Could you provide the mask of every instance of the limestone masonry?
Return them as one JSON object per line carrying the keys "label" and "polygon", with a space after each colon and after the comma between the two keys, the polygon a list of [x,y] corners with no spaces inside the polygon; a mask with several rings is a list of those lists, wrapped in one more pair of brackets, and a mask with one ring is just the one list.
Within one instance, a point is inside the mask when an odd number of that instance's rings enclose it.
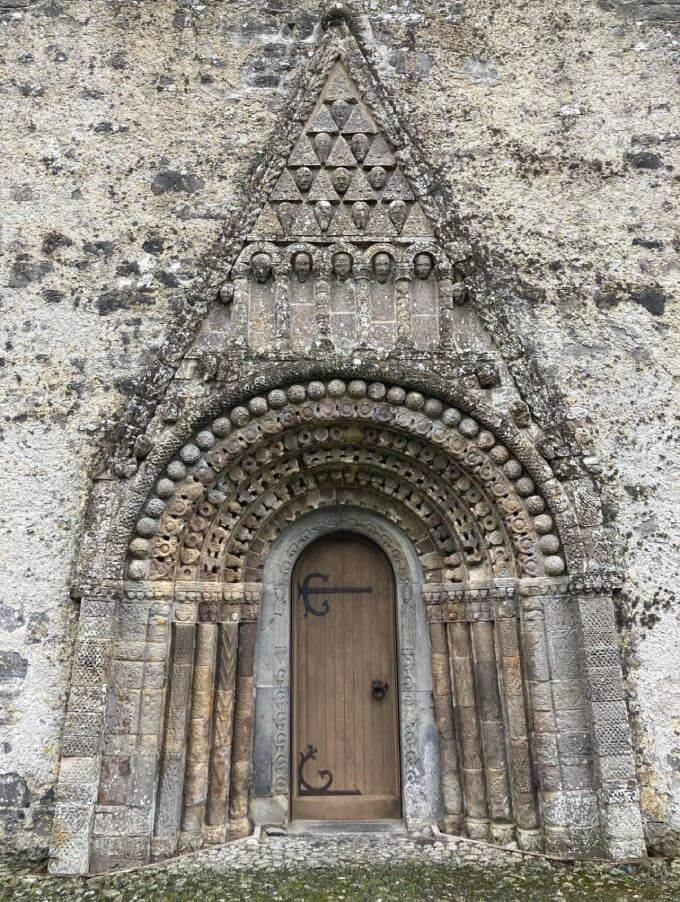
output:
{"label": "limestone masonry", "polygon": [[[322,797],[334,779],[313,756],[296,763],[290,739],[302,692],[291,675],[292,568],[309,544],[350,531],[383,551],[394,574],[400,802],[404,826],[568,857],[635,858],[680,850],[680,700],[678,384],[680,3],[628,0],[532,3],[418,0],[335,3],[227,0],[0,0],[2,187],[0,232],[2,523],[0,598],[0,851],[49,857],[53,874],[93,873],[146,863],[289,824],[293,780]],[[307,762],[317,789],[298,776]],[[330,794],[362,795],[337,783]]]}

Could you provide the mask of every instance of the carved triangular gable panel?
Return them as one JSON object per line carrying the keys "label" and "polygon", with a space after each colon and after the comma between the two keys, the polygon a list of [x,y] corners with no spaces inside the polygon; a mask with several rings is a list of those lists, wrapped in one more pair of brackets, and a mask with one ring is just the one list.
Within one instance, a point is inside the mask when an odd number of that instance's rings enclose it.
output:
{"label": "carved triangular gable panel", "polygon": [[[288,239],[307,238],[316,234],[311,225],[319,218],[314,213],[314,206],[324,200],[331,205],[332,228],[321,229],[317,234],[337,238],[363,236],[374,241],[401,237],[401,228],[407,228],[403,238],[432,237],[435,231],[421,208],[411,211],[416,195],[392,148],[388,137],[379,127],[377,120],[385,111],[369,110],[360,90],[342,62],[336,62],[326,77],[324,85],[286,161],[286,165],[278,179],[270,196],[270,201],[284,201],[294,206],[293,212],[283,210],[291,224],[282,223]],[[252,238],[272,234],[270,213],[266,211],[267,228],[258,220],[252,233]],[[340,204],[356,203],[369,204],[368,216],[362,206],[355,209],[340,209]],[[405,203],[405,208],[396,211],[389,209],[395,200]],[[308,206],[310,210],[300,210],[300,206]]]}
{"label": "carved triangular gable panel", "polygon": [[[135,440],[162,400],[179,366],[181,380],[190,372],[204,373],[206,381],[236,379],[244,366],[258,366],[256,360],[318,356],[319,351],[352,355],[354,347],[374,348],[382,353],[450,353],[453,343],[450,307],[466,297],[454,264],[467,256],[447,218],[436,174],[423,158],[403,122],[403,111],[378,81],[376,62],[356,23],[342,16],[326,21],[319,46],[301,74],[295,90],[244,192],[243,206],[234,209],[220,241],[207,255],[206,298],[192,297],[170,329],[166,344],[152,356],[114,441],[121,471],[129,467]],[[216,297],[226,306],[206,315]],[[175,405],[168,400],[169,417]]]}

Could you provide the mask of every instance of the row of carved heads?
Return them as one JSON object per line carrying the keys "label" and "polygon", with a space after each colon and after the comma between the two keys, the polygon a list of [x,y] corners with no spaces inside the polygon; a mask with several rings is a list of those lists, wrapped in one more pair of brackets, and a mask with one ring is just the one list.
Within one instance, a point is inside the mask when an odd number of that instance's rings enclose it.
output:
{"label": "row of carved heads", "polygon": [[244,251],[234,267],[233,277],[250,278],[261,284],[268,282],[276,273],[285,274],[293,273],[299,282],[304,283],[314,274],[322,274],[326,271],[340,281],[346,281],[351,275],[371,276],[381,283],[385,283],[396,273],[397,277],[410,278],[414,275],[418,280],[427,280],[434,274],[439,278],[452,278],[452,266],[433,248],[409,248],[401,262],[397,258],[397,250],[388,245],[374,245],[363,253],[350,245],[338,244],[322,250],[306,244],[297,244],[288,248],[286,257],[283,261],[278,249],[262,245],[251,246]]}

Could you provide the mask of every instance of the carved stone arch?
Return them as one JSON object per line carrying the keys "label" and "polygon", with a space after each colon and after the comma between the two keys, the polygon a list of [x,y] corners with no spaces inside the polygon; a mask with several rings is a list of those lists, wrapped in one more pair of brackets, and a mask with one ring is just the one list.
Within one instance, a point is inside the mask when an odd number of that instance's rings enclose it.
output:
{"label": "carved stone arch", "polygon": [[[187,297],[161,348],[146,359],[130,402],[108,441],[94,482],[72,590],[82,604],[64,735],[51,868],[64,874],[132,865],[247,833],[253,771],[253,663],[262,593],[272,590],[267,569],[275,541],[308,517],[347,522],[351,505],[401,536],[414,561],[430,632],[430,654],[415,657],[432,678],[444,830],[576,857],[597,854],[636,856],[644,849],[611,597],[620,580],[592,473],[555,387],[540,377],[525,342],[452,219],[435,173],[408,132],[402,109],[378,81],[379,66],[363,18],[341,11],[329,18],[266,153],[252,174],[244,201],[205,258],[202,287]],[[473,574],[470,562],[447,561],[448,542],[464,546],[463,534],[486,536],[495,524],[481,504],[490,507],[508,541],[495,546],[511,557],[508,577],[488,550],[489,572]],[[397,264],[393,288],[376,314],[364,249],[386,247]],[[422,247],[433,253],[438,268],[426,299],[432,309],[418,313],[410,255]],[[355,262],[345,306],[335,307],[329,261],[342,248]],[[290,252],[301,245],[314,247],[315,269],[304,299],[290,277]],[[274,276],[253,308],[250,258],[259,250],[270,254]],[[318,454],[309,470],[317,485],[286,472],[305,430]],[[206,554],[207,528],[225,508],[232,519],[219,538],[217,569],[195,565]],[[329,172],[339,166],[351,170],[352,182],[337,192]],[[150,572],[154,548],[174,563],[166,572]],[[318,171],[309,189],[293,180],[302,165]],[[351,204],[372,205],[365,225],[352,220]],[[417,546],[418,519],[432,531],[432,545]],[[335,443],[313,435],[316,428],[341,431]],[[521,397],[535,416],[512,419]],[[497,348],[509,364],[498,387]],[[387,175],[383,186],[369,176],[378,165]],[[292,329],[291,310],[297,304],[304,308]],[[349,322],[331,330],[331,315]],[[393,216],[395,198],[405,216]]]}
{"label": "carved stone arch", "polygon": [[401,262],[401,257],[399,253],[399,249],[387,243],[380,242],[372,244],[364,250],[362,259],[365,264],[370,267],[375,256],[379,253],[387,253],[392,259],[395,264]]}
{"label": "carved stone arch", "polygon": [[281,255],[280,250],[276,245],[266,241],[258,241],[247,245],[238,256],[236,262],[238,264],[250,264],[252,257],[259,253],[264,253],[270,255],[273,263],[279,263]]}
{"label": "carved stone arch", "polygon": [[[329,380],[294,385],[285,390],[278,389],[236,407],[226,416],[218,417],[211,427],[197,432],[195,440],[185,444],[156,484],[157,494],[151,494],[136,529],[138,537],[131,548],[135,562],[129,574],[138,579],[145,575],[141,563],[150,538],[161,528],[161,536],[180,534],[177,518],[206,517],[195,506],[206,505],[205,493],[217,483],[224,467],[235,466],[242,455],[264,453],[277,435],[297,443],[295,428],[357,423],[357,440],[368,446],[374,444],[373,429],[377,429],[386,448],[402,446],[414,454],[447,459],[479,486],[477,500],[494,509],[510,536],[526,535],[530,544],[514,541],[521,562],[534,546],[541,545],[549,575],[558,576],[566,570],[560,556],[559,532],[553,532],[550,498],[541,497],[541,487],[527,475],[520,463],[488,430],[482,430],[477,420],[463,416],[457,408],[446,408],[441,401],[395,386],[373,383],[373,392],[382,395],[377,401],[368,397],[369,388],[363,380]],[[544,571],[522,563],[519,572],[538,577]],[[532,519],[534,524],[536,540],[529,540]],[[176,491],[181,500],[172,501]],[[308,391],[319,399],[308,398]]]}

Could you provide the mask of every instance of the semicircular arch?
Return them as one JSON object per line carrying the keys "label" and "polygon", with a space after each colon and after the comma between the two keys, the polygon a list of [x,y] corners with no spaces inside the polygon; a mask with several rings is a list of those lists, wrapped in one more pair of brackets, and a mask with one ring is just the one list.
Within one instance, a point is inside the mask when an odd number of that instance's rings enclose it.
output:
{"label": "semicircular arch", "polygon": [[[239,525],[241,515],[250,516],[280,489],[285,495],[295,490],[290,475],[303,470],[339,470],[361,464],[367,468],[367,482],[406,477],[409,493],[422,496],[440,514],[442,493],[451,497],[443,506],[466,511],[476,530],[501,536],[490,545],[505,546],[506,537],[512,545],[518,576],[560,575],[565,569],[559,534],[559,519],[550,515],[550,504],[517,457],[476,419],[436,398],[400,386],[334,378],[274,388],[265,395],[256,395],[216,418],[179,447],[147,497],[143,515],[136,520],[136,536],[130,544],[129,578],[142,579],[149,575],[148,562],[162,543],[166,560],[169,546],[189,548],[188,557],[195,557],[205,538],[197,537],[225,503],[231,510],[231,530]],[[450,517],[448,527],[456,550],[462,544]],[[168,579],[168,566],[161,569],[155,579]],[[177,538],[185,531],[190,540]],[[492,565],[490,574],[500,575]]]}

